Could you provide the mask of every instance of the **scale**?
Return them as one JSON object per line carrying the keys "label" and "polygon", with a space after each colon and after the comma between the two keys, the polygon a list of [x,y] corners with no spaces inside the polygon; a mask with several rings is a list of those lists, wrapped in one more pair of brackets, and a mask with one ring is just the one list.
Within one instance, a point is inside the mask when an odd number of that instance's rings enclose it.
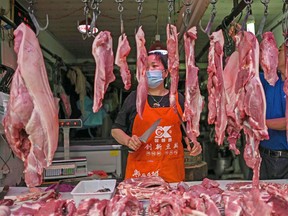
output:
{"label": "scale", "polygon": [[70,158],[70,141],[69,137],[71,128],[82,128],[82,120],[80,119],[59,119],[59,127],[63,130],[64,150],[64,157],[62,158],[54,158],[51,165],[47,168],[44,169],[44,174],[43,176],[44,180],[60,179],[80,177],[84,177],[87,176],[87,161],[86,157]]}

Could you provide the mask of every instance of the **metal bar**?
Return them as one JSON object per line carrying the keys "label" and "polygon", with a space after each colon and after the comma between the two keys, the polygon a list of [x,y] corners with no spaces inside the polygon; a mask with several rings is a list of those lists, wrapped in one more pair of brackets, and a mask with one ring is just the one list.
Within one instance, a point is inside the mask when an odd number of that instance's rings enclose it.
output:
{"label": "metal bar", "polygon": [[[233,10],[229,15],[225,17],[221,23],[216,29],[215,31],[219,31],[217,30],[222,29],[229,25],[234,19],[237,16],[241,13],[246,6],[245,0],[242,0]],[[210,42],[211,41],[208,41],[200,52],[195,59],[197,63],[200,59],[209,48]]]}

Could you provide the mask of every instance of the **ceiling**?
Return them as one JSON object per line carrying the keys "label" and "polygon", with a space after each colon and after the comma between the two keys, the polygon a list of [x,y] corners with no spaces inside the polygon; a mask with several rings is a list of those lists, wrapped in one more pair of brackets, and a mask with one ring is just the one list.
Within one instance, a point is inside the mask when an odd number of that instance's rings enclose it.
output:
{"label": "ceiling", "polygon": [[[85,40],[83,40],[81,35],[77,29],[77,22],[81,21],[85,18],[83,13],[84,3],[80,0],[64,0],[60,1],[56,0],[37,0],[33,6],[35,15],[41,25],[44,26],[46,13],[49,15],[49,22],[48,31],[77,59],[89,60],[94,61],[91,52],[92,43],[94,38],[90,37]],[[158,34],[160,34],[161,42],[165,43],[166,39],[166,26],[168,22],[169,13],[168,8],[169,0],[122,0],[123,9],[122,14],[124,25],[124,32],[128,35],[128,39],[132,48],[129,58],[135,61],[136,54],[134,34],[139,22],[143,27],[145,34],[147,49],[154,40],[158,28]],[[198,25],[200,19],[202,19],[202,23],[205,28],[210,18],[212,6],[209,0],[175,0],[173,6],[173,10],[171,10],[171,23],[176,25],[179,32],[179,38],[181,39],[185,29],[182,16],[188,7],[183,5],[183,2],[191,3],[190,7],[192,15],[188,26]],[[119,0],[98,0],[100,13],[97,19],[96,24],[100,31],[105,30],[110,31],[113,38],[113,44],[115,54],[118,42],[118,38],[121,33],[120,28],[120,13],[118,10],[118,4]],[[221,24],[224,18],[230,14],[234,6],[245,5],[244,0],[214,0],[217,13],[212,26],[212,31]],[[200,57],[199,54],[208,42],[208,36],[198,29],[198,38],[196,42],[195,53],[198,62],[207,62],[207,52],[202,53]],[[266,26],[282,13],[283,0],[274,0],[269,2],[269,14],[266,22]],[[252,12],[256,20],[256,32],[264,12],[264,7],[260,0],[255,0],[252,4]],[[27,0],[17,0],[24,8],[28,8]],[[137,2],[142,2],[142,10],[139,17],[138,7],[141,5]],[[240,23],[246,13],[245,8],[241,17],[241,13],[235,20],[242,17]],[[183,54],[182,42],[180,42],[180,54]]]}

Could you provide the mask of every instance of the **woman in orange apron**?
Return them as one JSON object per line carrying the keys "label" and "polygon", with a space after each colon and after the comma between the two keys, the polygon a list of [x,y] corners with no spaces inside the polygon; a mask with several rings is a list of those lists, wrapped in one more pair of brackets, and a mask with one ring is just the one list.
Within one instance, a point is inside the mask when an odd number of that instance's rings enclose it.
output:
{"label": "woman in orange apron", "polygon": [[[146,74],[148,79],[148,97],[142,114],[143,120],[138,115],[136,109],[136,92],[134,91],[128,95],[123,104],[112,127],[111,133],[117,142],[128,147],[134,151],[130,152],[128,156],[126,168],[125,178],[152,176],[159,176],[168,182],[178,182],[183,181],[185,177],[184,160],[184,152],[182,142],[182,137],[180,121],[177,113],[170,107],[169,96],[169,90],[164,87],[164,79],[168,76],[167,65],[167,56],[160,52],[148,53],[148,65]],[[146,143],[142,143],[139,138],[159,117],[161,120],[155,131],[149,138]],[[181,93],[176,96],[177,109],[181,116],[184,106],[184,98]]]}

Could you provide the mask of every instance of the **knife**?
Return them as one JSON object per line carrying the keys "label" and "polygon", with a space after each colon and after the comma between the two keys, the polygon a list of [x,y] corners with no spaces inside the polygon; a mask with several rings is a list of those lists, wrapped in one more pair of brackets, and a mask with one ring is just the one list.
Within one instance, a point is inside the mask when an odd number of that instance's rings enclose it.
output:
{"label": "knife", "polygon": [[176,108],[176,111],[180,121],[184,134],[188,139],[189,141],[189,145],[190,143],[191,148],[193,148],[194,144],[190,139],[187,134],[187,131],[184,123],[180,114],[178,110]]}
{"label": "knife", "polygon": [[9,190],[9,186],[7,185],[5,185],[0,193],[0,200],[3,200],[6,195],[7,194]]}
{"label": "knife", "polygon": [[[160,118],[159,118],[139,137],[139,140],[144,143],[146,143],[148,139],[151,135],[156,129],[162,119]],[[129,152],[134,152],[134,150],[133,149],[129,149]]]}
{"label": "knife", "polygon": [[161,118],[160,118],[154,122],[139,138],[141,142],[146,143],[151,134],[155,131],[161,120]]}

